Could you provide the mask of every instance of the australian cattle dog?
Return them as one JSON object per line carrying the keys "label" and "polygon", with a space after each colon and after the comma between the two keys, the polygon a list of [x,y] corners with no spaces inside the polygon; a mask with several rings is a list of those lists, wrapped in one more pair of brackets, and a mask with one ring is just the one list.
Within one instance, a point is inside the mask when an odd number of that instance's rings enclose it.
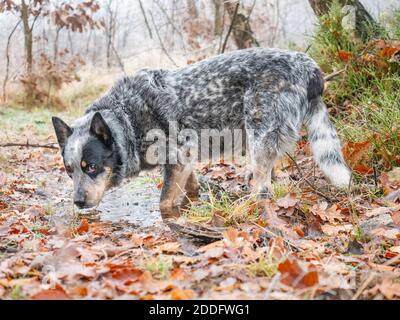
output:
{"label": "australian cattle dog", "polygon": [[[197,197],[199,189],[196,177],[192,171],[191,164],[167,157],[157,163],[148,159],[148,152],[157,139],[149,138],[149,131],[157,130],[167,137],[171,134],[172,122],[178,134],[186,129],[199,134],[203,129],[224,130],[243,130],[247,136],[249,154],[253,170],[254,192],[261,197],[268,197],[271,192],[271,173],[275,163],[284,153],[292,151],[300,137],[299,132],[302,125],[306,126],[314,157],[320,168],[335,186],[345,188],[350,182],[350,172],[342,156],[340,142],[336,131],[330,120],[323,98],[324,81],[319,66],[305,54],[278,49],[253,48],[224,54],[175,70],[141,70],[134,75],[125,77],[117,81],[110,91],[89,106],[84,116],[76,120],[71,127],[58,118],[53,117],[53,123],[64,161],[66,171],[74,183],[74,202],[80,209],[95,206],[100,202],[105,191],[121,183],[124,178],[136,176],[143,170],[150,169],[160,163],[164,168],[164,182],[161,194],[160,210],[164,218],[179,215],[185,198],[193,199]],[[188,139],[177,139],[177,149],[181,148]],[[167,144],[172,145],[167,138]]]}

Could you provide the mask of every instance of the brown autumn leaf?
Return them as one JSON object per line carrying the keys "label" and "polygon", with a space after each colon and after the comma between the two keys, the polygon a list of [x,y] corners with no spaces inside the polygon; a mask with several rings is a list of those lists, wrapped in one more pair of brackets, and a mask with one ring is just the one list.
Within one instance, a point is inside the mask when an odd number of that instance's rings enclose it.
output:
{"label": "brown autumn leaf", "polygon": [[300,200],[296,198],[296,195],[291,193],[290,193],[283,197],[284,198],[279,198],[276,202],[276,204],[280,207],[287,209],[291,207],[295,207],[299,202]]}
{"label": "brown autumn leaf", "polygon": [[62,288],[58,286],[57,288],[45,290],[37,293],[32,296],[31,297],[32,300],[69,300],[70,298]]}
{"label": "brown autumn leaf", "polygon": [[171,278],[175,280],[184,280],[186,276],[186,273],[179,267],[175,267],[171,272]]}
{"label": "brown autumn leaf", "polygon": [[294,229],[297,234],[302,238],[306,235],[305,234],[302,228],[300,227],[302,226],[297,225]]}
{"label": "brown autumn leaf", "polygon": [[5,173],[0,171],[0,190],[4,185],[5,187],[5,185],[7,181],[7,177]]}
{"label": "brown autumn leaf", "polygon": [[238,237],[239,233],[237,229],[230,227],[228,229],[223,232],[223,234],[224,238],[228,240],[229,242],[234,243],[235,243]]}
{"label": "brown autumn leaf", "polygon": [[217,247],[207,250],[204,254],[204,256],[207,258],[221,258],[219,257],[223,256],[224,252],[225,251],[223,247]]}
{"label": "brown autumn leaf", "polygon": [[140,278],[143,274],[143,271],[137,268],[130,264],[106,264],[109,269],[113,279],[120,280],[124,282],[128,281],[131,283],[140,279]]}
{"label": "brown autumn leaf", "polygon": [[84,297],[88,295],[88,288],[83,286],[72,286],[74,287],[70,287],[69,290],[68,290],[71,295],[77,295],[81,297]]}
{"label": "brown autumn leaf", "polygon": [[177,253],[182,252],[180,243],[178,242],[166,242],[156,247],[155,252],[166,253]]}
{"label": "brown autumn leaf", "polygon": [[292,239],[299,239],[299,237],[297,233],[290,227],[289,227],[287,222],[279,217],[278,214],[270,201],[266,201],[265,205],[266,213],[266,218],[267,228],[275,228],[281,231],[287,238]]}
{"label": "brown autumn leaf", "polygon": [[392,219],[394,224],[398,226],[400,226],[400,211],[395,211],[397,212],[393,212],[392,215]]}
{"label": "brown autumn leaf", "polygon": [[212,216],[211,224],[216,227],[221,227],[225,226],[226,219],[221,215],[220,215],[216,212],[214,212]]}
{"label": "brown autumn leaf", "polygon": [[352,231],[353,229],[353,225],[351,224],[342,224],[344,223],[336,225],[329,224],[325,224],[321,225],[321,229],[324,234],[331,236],[335,236],[341,233],[345,233],[346,234]]}
{"label": "brown autumn leaf", "polygon": [[366,159],[368,159],[368,154],[370,146],[370,141],[366,140],[368,141],[356,142],[346,142],[343,147],[343,154],[346,161],[348,165],[352,168],[356,165],[361,163]]}
{"label": "brown autumn leaf", "polygon": [[339,59],[345,62],[347,62],[352,59],[353,55],[351,52],[348,52],[343,50],[339,50],[338,55]]}
{"label": "brown autumn leaf", "polygon": [[322,221],[331,223],[334,224],[343,221],[343,216],[342,218],[341,212],[338,208],[336,204],[328,208],[328,203],[326,202],[321,202],[323,203],[316,204],[311,208],[311,212],[315,215],[319,216],[320,217]]}
{"label": "brown autumn leaf", "polygon": [[190,290],[175,289],[171,291],[171,298],[174,300],[191,300],[195,298],[196,297],[196,293],[195,292]]}
{"label": "brown autumn leaf", "polygon": [[292,258],[287,258],[286,260],[278,265],[278,270],[282,275],[281,282],[285,284],[293,287],[298,288],[310,287],[318,283],[318,274],[313,265],[310,266],[308,271],[306,272],[301,268],[296,259]]}
{"label": "brown autumn leaf", "polygon": [[352,166],[353,171],[354,171],[360,174],[370,175],[373,174],[374,170],[373,168],[364,164],[356,164]]}
{"label": "brown autumn leaf", "polygon": [[382,281],[383,282],[378,284],[373,288],[367,291],[367,293],[372,293],[370,294],[376,295],[378,291],[384,295],[386,299],[391,300],[395,297],[400,297],[400,282],[399,282],[394,279],[385,279]]}
{"label": "brown autumn leaf", "polygon": [[386,47],[382,49],[380,53],[383,57],[388,58],[390,58],[396,54],[400,52],[400,47]]}
{"label": "brown autumn leaf", "polygon": [[77,232],[80,234],[87,233],[89,230],[89,224],[87,219],[83,219],[80,221],[80,225],[77,228]]}

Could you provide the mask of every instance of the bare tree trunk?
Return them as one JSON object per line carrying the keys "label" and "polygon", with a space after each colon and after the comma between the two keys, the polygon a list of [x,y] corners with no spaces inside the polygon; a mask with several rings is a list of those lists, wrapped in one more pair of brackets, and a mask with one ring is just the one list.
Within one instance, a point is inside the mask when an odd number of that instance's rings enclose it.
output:
{"label": "bare tree trunk", "polygon": [[20,22],[19,20],[10,33],[7,40],[6,51],[6,70],[5,77],[3,83],[3,103],[6,103],[7,97],[7,84],[9,77],[10,57],[9,50],[12,37],[15,32],[21,21]]}
{"label": "bare tree trunk", "polygon": [[54,41],[53,56],[54,54],[53,59],[53,63],[56,63],[58,58],[58,44],[59,36],[61,29],[62,28],[58,26],[57,28],[55,37]]}
{"label": "bare tree trunk", "polygon": [[141,0],[138,0],[140,8],[141,11],[144,18],[145,24],[148,31],[149,35],[151,39],[153,38],[151,29],[148,21],[147,16],[146,14]]}
{"label": "bare tree trunk", "polygon": [[32,47],[33,45],[32,32],[31,28],[29,24],[29,9],[24,0],[22,0],[21,5],[21,19],[23,23],[24,37],[24,42],[25,48],[26,70],[27,74],[31,74],[33,69],[33,58]]}
{"label": "bare tree trunk", "polygon": [[27,81],[25,85],[26,104],[30,107],[33,103],[34,99],[33,85],[30,80],[32,75],[33,67],[33,44],[32,29],[29,23],[29,8],[26,4],[24,0],[22,0],[21,5],[21,20],[23,24],[24,40],[26,67],[25,76]]}
{"label": "bare tree trunk", "polygon": [[232,22],[234,18],[234,23],[232,23],[233,29],[233,35],[236,45],[240,49],[248,48],[254,46],[259,46],[259,44],[254,37],[249,20],[249,16],[240,0],[234,1],[225,1],[224,6],[230,17]]}
{"label": "bare tree trunk", "polygon": [[[367,42],[371,34],[372,31],[372,36],[377,36],[382,29],[382,28],[374,19],[359,0],[338,0],[342,6],[353,6],[356,11],[355,31],[357,37]],[[309,0],[309,3],[315,13],[319,17],[328,13],[331,6],[334,0]]]}
{"label": "bare tree trunk", "polygon": [[219,36],[222,34],[223,28],[223,0],[213,0],[214,8],[214,34],[215,36]]}
{"label": "bare tree trunk", "polygon": [[196,0],[186,0],[187,4],[187,8],[189,15],[192,19],[194,19],[198,18],[198,10],[196,4]]}

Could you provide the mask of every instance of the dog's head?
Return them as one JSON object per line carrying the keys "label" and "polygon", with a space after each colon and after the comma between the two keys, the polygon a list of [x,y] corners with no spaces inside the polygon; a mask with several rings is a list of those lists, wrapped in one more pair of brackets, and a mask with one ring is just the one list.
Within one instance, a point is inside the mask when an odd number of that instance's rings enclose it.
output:
{"label": "dog's head", "polygon": [[100,113],[96,112],[92,118],[73,128],[69,127],[66,123],[57,117],[53,117],[52,120],[55,131],[61,150],[64,162],[65,169],[68,175],[73,179],[74,185],[74,203],[80,208],[87,208],[95,206],[101,201],[104,192],[116,184],[118,179],[115,178],[121,165],[121,159],[116,144],[109,127]]}

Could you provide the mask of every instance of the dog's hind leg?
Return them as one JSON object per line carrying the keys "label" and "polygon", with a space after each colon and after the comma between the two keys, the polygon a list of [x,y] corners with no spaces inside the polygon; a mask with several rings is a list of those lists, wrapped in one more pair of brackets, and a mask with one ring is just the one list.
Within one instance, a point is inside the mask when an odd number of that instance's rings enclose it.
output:
{"label": "dog's hind leg", "polygon": [[259,140],[253,142],[253,146],[250,146],[251,165],[253,172],[253,191],[260,199],[268,198],[272,196],[272,172],[276,161],[278,157],[278,155],[276,151],[265,143],[265,141]]}
{"label": "dog's hind leg", "polygon": [[195,190],[193,181],[192,172],[191,166],[185,166],[177,164],[173,165],[168,164],[164,166],[164,182],[161,194],[160,205],[160,209],[161,215],[164,220],[176,217],[179,217],[182,208],[188,203],[188,199],[185,192],[189,181],[191,195],[193,196]]}
{"label": "dog's hind leg", "polygon": [[272,196],[272,180],[274,164],[286,152],[290,152],[299,138],[299,130],[301,123],[301,106],[304,102],[301,95],[295,92],[288,91],[282,92],[270,92],[264,89],[247,91],[244,101],[244,106],[245,122],[248,139],[248,144],[253,172],[254,186],[254,192],[261,198],[266,198]]}

